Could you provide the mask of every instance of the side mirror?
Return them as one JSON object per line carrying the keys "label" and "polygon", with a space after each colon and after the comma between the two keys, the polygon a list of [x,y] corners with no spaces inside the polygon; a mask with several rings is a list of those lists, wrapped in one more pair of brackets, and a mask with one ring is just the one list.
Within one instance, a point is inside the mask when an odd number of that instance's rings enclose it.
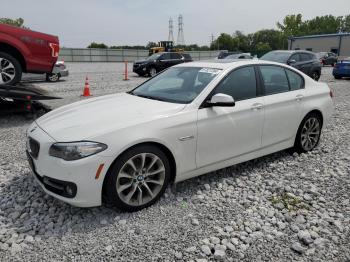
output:
{"label": "side mirror", "polygon": [[207,105],[207,107],[212,107],[216,106],[223,107],[231,107],[235,106],[235,104],[234,100],[232,96],[221,93],[219,93],[212,96],[212,98],[206,103]]}
{"label": "side mirror", "polygon": [[292,59],[288,61],[288,65],[291,65],[296,63],[296,60]]}

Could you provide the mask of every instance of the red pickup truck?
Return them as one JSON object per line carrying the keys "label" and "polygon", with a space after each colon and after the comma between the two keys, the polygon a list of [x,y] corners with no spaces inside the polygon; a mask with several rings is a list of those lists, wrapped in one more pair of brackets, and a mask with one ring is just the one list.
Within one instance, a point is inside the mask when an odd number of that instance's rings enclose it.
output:
{"label": "red pickup truck", "polygon": [[22,72],[29,73],[51,73],[58,57],[59,49],[59,40],[57,36],[50,35],[30,30],[2,24],[0,24],[0,85],[13,85],[20,81],[22,76]]}

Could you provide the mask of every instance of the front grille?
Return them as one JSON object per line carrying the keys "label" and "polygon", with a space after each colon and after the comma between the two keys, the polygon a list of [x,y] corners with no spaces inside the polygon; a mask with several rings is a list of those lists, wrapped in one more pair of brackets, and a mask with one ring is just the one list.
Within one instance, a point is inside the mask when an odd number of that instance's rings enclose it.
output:
{"label": "front grille", "polygon": [[29,141],[29,152],[33,158],[34,157],[36,159],[38,157],[40,149],[40,143],[35,140],[29,137],[28,139]]}

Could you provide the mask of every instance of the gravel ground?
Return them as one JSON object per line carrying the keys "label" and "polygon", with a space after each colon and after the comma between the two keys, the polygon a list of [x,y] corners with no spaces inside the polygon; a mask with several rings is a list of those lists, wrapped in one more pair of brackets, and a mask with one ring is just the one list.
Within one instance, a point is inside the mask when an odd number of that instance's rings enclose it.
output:
{"label": "gravel ground", "polygon": [[[350,103],[350,80],[333,80],[330,68],[324,68],[321,80],[328,82],[335,95],[335,113],[329,125],[324,129],[320,146],[308,154],[292,155],[284,151],[182,182],[167,191],[158,203],[147,209],[134,213],[125,213],[106,207],[83,209],[69,206],[45,194],[35,183],[26,162],[24,152],[25,129],[31,123],[22,116],[0,117],[0,261],[111,261],[207,261],[211,260],[236,261],[350,261]],[[49,103],[55,107],[78,100],[84,84],[84,76],[89,75],[92,94],[98,95],[129,90],[146,79],[131,74],[131,81],[121,81],[123,65],[119,64],[67,64],[72,75],[57,84],[37,83],[41,87],[51,90],[64,99]]]}

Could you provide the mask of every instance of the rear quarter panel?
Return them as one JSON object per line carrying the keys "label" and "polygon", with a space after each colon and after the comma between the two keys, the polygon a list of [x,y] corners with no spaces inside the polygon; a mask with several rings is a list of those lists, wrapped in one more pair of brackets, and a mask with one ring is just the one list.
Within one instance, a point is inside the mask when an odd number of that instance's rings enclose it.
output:
{"label": "rear quarter panel", "polygon": [[333,108],[334,106],[333,101],[330,95],[330,89],[326,83],[321,82],[317,82],[309,78],[307,78],[305,82],[305,95],[302,107],[302,112],[304,112],[303,119],[310,111],[317,110],[321,112],[323,117],[323,127],[327,125],[332,114],[334,109]]}

